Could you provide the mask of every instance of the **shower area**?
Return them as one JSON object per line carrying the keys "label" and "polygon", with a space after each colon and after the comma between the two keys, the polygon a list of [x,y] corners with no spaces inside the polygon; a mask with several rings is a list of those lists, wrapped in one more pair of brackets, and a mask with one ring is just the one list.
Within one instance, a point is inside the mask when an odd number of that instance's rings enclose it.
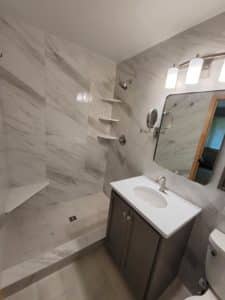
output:
{"label": "shower area", "polygon": [[[105,100],[113,98],[116,68],[114,63],[73,43],[62,40],[60,38],[11,18],[0,18],[0,41],[2,56],[0,60],[0,105],[1,127],[1,154],[4,152],[4,160],[1,156],[1,168],[4,164],[4,178],[7,189],[1,185],[1,196],[7,190],[4,199],[5,231],[2,266],[2,288],[9,286],[20,276],[32,275],[33,271],[58,260],[55,256],[62,258],[73,254],[74,249],[83,244],[88,245],[101,239],[104,235],[109,203],[109,199],[104,192],[104,181],[108,151],[110,143],[107,139],[112,129],[111,115],[112,111],[112,103]],[[83,98],[79,95],[90,95]]]}

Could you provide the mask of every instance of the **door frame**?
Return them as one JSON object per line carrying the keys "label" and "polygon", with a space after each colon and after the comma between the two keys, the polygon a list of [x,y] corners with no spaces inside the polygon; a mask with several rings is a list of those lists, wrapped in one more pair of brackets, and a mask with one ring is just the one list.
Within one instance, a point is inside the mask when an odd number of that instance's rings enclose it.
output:
{"label": "door frame", "polygon": [[196,179],[197,172],[199,167],[199,160],[202,156],[207,138],[212,125],[213,120],[215,115],[215,113],[218,103],[221,99],[225,98],[225,95],[214,95],[211,100],[206,118],[204,124],[203,128],[196,150],[194,158],[191,169],[189,173],[188,178],[193,181]]}

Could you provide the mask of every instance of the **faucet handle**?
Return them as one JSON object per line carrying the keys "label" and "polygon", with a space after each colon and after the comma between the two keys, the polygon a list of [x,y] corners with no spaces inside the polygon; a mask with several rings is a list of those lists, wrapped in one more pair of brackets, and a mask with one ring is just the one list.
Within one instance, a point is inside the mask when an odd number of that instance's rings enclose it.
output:
{"label": "faucet handle", "polygon": [[155,182],[158,183],[159,183],[160,180],[160,176],[159,176],[155,178]]}
{"label": "faucet handle", "polygon": [[158,184],[162,179],[166,180],[166,177],[164,176],[160,176],[155,179],[155,180]]}

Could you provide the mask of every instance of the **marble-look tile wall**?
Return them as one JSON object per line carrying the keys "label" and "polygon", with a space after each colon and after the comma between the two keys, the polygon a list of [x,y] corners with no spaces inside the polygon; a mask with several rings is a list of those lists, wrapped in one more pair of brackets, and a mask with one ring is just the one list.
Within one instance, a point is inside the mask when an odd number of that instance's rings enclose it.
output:
{"label": "marble-look tile wall", "polygon": [[[5,131],[3,119],[3,114],[2,105],[0,105],[0,227],[1,229],[2,222],[2,218],[1,218],[4,213],[4,207],[6,194],[7,180],[7,174],[6,169],[7,171],[6,156],[6,148]],[[0,100],[1,98],[1,93],[0,95]]]}
{"label": "marble-look tile wall", "polygon": [[[5,246],[8,250],[14,247],[18,251],[8,251],[15,256],[11,260],[9,254],[5,261],[5,265],[9,266],[11,262],[20,262],[27,255],[37,254],[36,247],[39,240],[40,251],[46,251],[59,244],[58,233],[59,227],[64,236],[64,241],[72,238],[68,233],[68,209],[64,208],[64,204],[90,194],[102,191],[103,187],[108,145],[99,143],[97,137],[98,133],[109,133],[111,129],[108,125],[100,123],[98,119],[100,116],[111,117],[112,106],[101,101],[101,97],[112,97],[114,90],[116,67],[114,63],[75,44],[64,40],[14,19],[5,17],[0,19],[0,41],[3,57],[0,63],[1,99],[4,115],[4,124],[6,129],[8,165],[10,186],[18,186],[47,180],[51,183],[46,189],[31,199],[20,208],[12,212],[8,217],[6,241]],[[81,103],[76,101],[76,94],[83,91],[90,92],[93,99],[92,103]],[[19,243],[18,237],[27,234],[31,238],[24,244]],[[60,210],[64,219],[63,223],[58,215]],[[57,219],[61,226],[53,228],[52,224],[57,224]],[[45,232],[44,228],[52,228]]]}
{"label": "marble-look tile wall", "polygon": [[[100,99],[104,96],[112,96],[114,88],[115,66],[114,64],[75,45],[64,42],[53,36],[46,35],[45,39],[46,47],[46,79],[47,77],[46,94],[47,103],[46,114],[47,150],[47,168],[48,178],[52,181],[53,195],[55,199],[55,189],[65,194],[64,197],[71,199],[100,191],[103,185],[106,162],[107,145],[100,144],[97,139],[97,135],[101,133],[109,133],[110,127],[99,122],[98,117],[103,116],[110,117],[112,108],[109,104],[105,103]],[[82,103],[76,101],[76,95],[81,91],[87,91],[91,93],[93,98],[93,102],[88,104]]]}
{"label": "marble-look tile wall", "polygon": [[[3,117],[3,111],[1,103],[1,89],[0,91],[0,246],[0,283],[1,281],[1,272],[3,268],[5,250],[3,246],[5,241],[5,214],[4,216],[5,201],[7,200],[8,190],[8,178],[6,152],[6,140],[4,124]],[[1,293],[0,295],[0,300],[1,298]],[[0,86],[1,88],[1,83]]]}
{"label": "marble-look tile wall", "polygon": [[45,80],[44,39],[44,34],[40,31],[31,27],[25,26],[9,18],[5,19],[0,19],[0,43],[2,47],[3,56],[0,63],[1,79],[1,98],[4,114],[4,121],[6,133],[7,143],[8,167],[10,186],[18,186],[41,181],[46,177],[45,148],[45,123],[44,119],[45,109],[45,96],[44,84]]}
{"label": "marble-look tile wall", "polygon": [[225,84],[219,83],[217,79],[224,60],[216,60],[212,62],[209,69],[204,71],[199,84],[195,86],[184,86],[185,70],[180,73],[176,91],[167,91],[164,87],[167,70],[172,64],[182,62],[193,57],[198,53],[205,54],[224,51],[225,39],[225,13],[214,18],[182,33],[136,56],[121,63],[118,68],[117,79],[133,79],[132,83],[125,92],[117,84],[115,96],[124,100],[123,105],[118,105],[113,108],[113,116],[121,120],[118,126],[114,130],[117,135],[124,133],[127,138],[127,143],[124,147],[115,143],[110,149],[106,177],[105,191],[109,192],[109,182],[114,180],[144,173],[152,178],[163,174],[168,177],[167,184],[170,189],[203,208],[203,212],[196,222],[188,244],[187,250],[181,268],[180,275],[188,287],[195,291],[199,277],[204,273],[205,257],[209,233],[213,228],[218,227],[225,232],[225,194],[216,188],[225,164],[225,147],[220,155],[213,178],[209,185],[203,186],[176,175],[156,165],[153,161],[153,154],[155,146],[155,141],[151,134],[141,134],[140,129],[145,127],[146,113],[156,107],[161,113],[166,96],[172,93],[182,93],[192,91],[219,90],[225,90]]}

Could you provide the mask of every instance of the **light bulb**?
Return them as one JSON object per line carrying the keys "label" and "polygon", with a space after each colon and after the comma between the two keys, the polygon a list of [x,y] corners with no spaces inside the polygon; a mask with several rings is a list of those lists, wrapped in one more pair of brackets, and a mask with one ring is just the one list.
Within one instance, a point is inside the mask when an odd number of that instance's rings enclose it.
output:
{"label": "light bulb", "polygon": [[225,82],[225,61],[224,61],[221,71],[219,78],[219,82]]}
{"label": "light bulb", "polygon": [[193,84],[197,84],[199,81],[200,76],[202,69],[204,61],[202,58],[198,57],[195,58],[190,61],[190,63],[188,69],[185,83],[189,85]]}
{"label": "light bulb", "polygon": [[176,86],[178,75],[178,68],[174,66],[170,68],[169,67],[167,74],[166,82],[165,87],[167,89],[174,89]]}

